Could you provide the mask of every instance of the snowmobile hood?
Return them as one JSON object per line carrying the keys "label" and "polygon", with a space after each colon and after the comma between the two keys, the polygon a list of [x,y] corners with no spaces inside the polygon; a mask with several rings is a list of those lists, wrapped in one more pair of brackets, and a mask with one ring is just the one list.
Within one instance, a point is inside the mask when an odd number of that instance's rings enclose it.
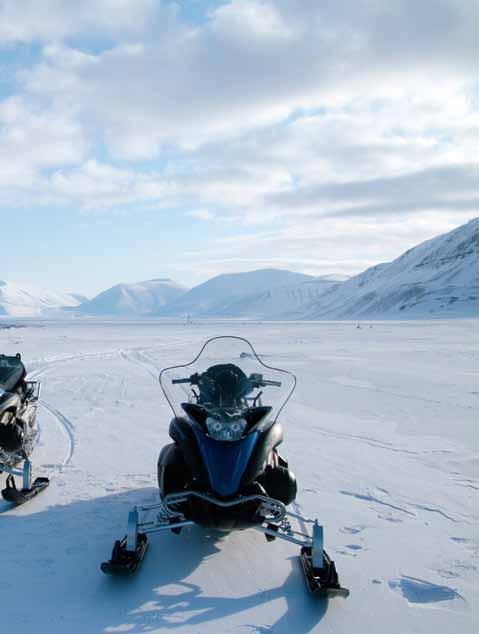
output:
{"label": "snowmobile hood", "polygon": [[240,440],[233,442],[215,441],[194,427],[194,431],[203,461],[206,468],[213,492],[223,497],[230,497],[239,491],[242,477],[246,469],[259,436],[259,432],[253,432]]}

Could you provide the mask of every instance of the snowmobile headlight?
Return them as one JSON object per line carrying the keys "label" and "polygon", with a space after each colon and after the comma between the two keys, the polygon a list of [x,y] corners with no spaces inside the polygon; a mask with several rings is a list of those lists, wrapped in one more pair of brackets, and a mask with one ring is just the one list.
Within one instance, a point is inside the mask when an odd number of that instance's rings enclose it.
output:
{"label": "snowmobile headlight", "polygon": [[206,425],[209,436],[215,440],[226,441],[236,441],[240,439],[245,429],[247,424],[246,420],[242,418],[238,418],[228,421],[218,419],[211,417],[206,418]]}

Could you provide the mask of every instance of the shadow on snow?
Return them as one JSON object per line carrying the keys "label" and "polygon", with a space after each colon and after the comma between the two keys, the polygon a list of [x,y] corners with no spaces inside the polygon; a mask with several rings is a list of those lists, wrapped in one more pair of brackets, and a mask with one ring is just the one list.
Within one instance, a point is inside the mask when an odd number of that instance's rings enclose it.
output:
{"label": "shadow on snow", "polygon": [[[197,628],[216,620],[219,629],[223,618],[225,630],[230,617],[263,606],[266,612],[275,616],[266,626],[251,622],[251,614],[244,614],[243,626],[261,632],[273,631],[278,634],[294,631],[299,634],[309,632],[324,617],[328,602],[315,599],[308,594],[297,558],[289,558],[290,572],[281,585],[267,590],[251,588],[251,592],[237,597],[212,595],[188,578],[205,559],[219,554],[222,535],[212,537],[196,526],[178,536],[168,532],[151,536],[151,544],[142,566],[134,578],[106,578],[99,569],[100,562],[109,557],[114,539],[124,536],[127,512],[134,504],[148,503],[157,499],[157,489],[147,488],[84,501],[77,501],[36,512],[40,498],[24,509],[32,514],[24,515],[3,513],[0,520],[0,534],[2,574],[0,580],[3,619],[19,634],[35,629],[53,634],[61,632],[138,632],[161,629]],[[264,560],[255,562],[264,579],[264,568],[274,555],[265,545]],[[287,607],[267,605],[279,599],[284,599]],[[220,581],[225,569],[220,566],[218,574]],[[239,625],[236,617],[232,626],[235,630]],[[259,621],[271,620],[264,614]],[[229,580],[234,582],[234,569]],[[254,562],[254,552],[248,553]]]}

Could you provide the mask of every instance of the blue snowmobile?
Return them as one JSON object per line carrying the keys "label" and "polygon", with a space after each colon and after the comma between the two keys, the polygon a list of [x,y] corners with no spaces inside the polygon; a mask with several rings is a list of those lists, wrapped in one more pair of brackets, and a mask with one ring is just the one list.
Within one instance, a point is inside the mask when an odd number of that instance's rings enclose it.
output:
{"label": "blue snowmobile", "polygon": [[[278,448],[283,439],[283,429],[277,419],[294,390],[297,379],[290,372],[265,365],[259,358],[248,340],[237,337],[216,337],[206,342],[198,356],[189,364],[165,368],[160,375],[160,384],[174,414],[168,431],[173,442],[162,449],[158,462],[159,503],[134,509],[129,513],[127,535],[115,543],[110,561],[101,563],[103,573],[114,575],[133,575],[143,559],[148,545],[147,533],[169,530],[179,534],[185,526],[194,524],[221,531],[253,528],[262,532],[268,541],[282,539],[301,546],[300,559],[308,587],[314,594],[348,596],[348,591],[340,586],[335,565],[323,548],[323,529],[316,520],[310,520],[288,510],[296,498],[297,486],[295,477]],[[305,528],[309,523],[311,532]]]}

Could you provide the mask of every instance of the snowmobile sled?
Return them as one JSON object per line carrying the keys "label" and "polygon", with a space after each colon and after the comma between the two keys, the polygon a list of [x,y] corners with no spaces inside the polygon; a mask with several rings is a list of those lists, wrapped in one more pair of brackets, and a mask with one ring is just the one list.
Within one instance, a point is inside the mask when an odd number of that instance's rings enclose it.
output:
{"label": "snowmobile sled", "polygon": [[135,508],[129,513],[126,537],[115,543],[110,561],[102,562],[101,568],[104,573],[112,575],[133,575],[140,565],[148,546],[148,533],[169,530],[179,534],[185,526],[193,524],[220,531],[252,528],[262,532],[268,541],[282,539],[301,546],[300,559],[308,587],[313,593],[322,596],[348,596],[349,592],[340,586],[335,565],[323,548],[323,529],[317,520],[310,520],[287,509],[296,499],[297,487],[296,478],[278,449],[283,439],[283,430],[278,418],[295,388],[296,378],[291,372],[266,366],[258,357],[250,343],[245,339],[237,337],[216,337],[206,342],[198,356],[190,364],[165,368],[160,375],[160,384],[174,414],[169,430],[172,442],[161,449],[158,461],[158,480],[160,500],[157,504]]}
{"label": "snowmobile sled", "polygon": [[[38,477],[32,484],[32,465],[29,457],[37,441],[39,432],[36,422],[37,406],[40,393],[40,383],[26,380],[26,371],[19,354],[12,356],[0,355],[0,472],[7,472],[6,487],[2,491],[2,495],[5,500],[17,505],[22,504],[36,495],[47,487],[49,483],[48,478]],[[15,476],[22,477],[22,489],[16,489]]]}

